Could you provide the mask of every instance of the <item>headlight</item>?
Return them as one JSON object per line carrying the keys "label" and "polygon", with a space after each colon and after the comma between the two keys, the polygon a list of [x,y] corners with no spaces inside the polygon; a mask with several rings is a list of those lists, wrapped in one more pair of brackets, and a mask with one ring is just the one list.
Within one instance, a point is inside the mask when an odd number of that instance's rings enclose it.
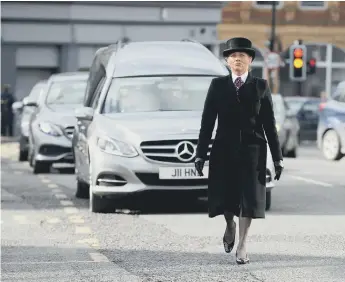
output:
{"label": "headlight", "polygon": [[276,129],[278,133],[280,129],[280,125],[278,124],[276,124]]}
{"label": "headlight", "polygon": [[39,128],[42,132],[47,134],[50,135],[55,136],[59,136],[63,135],[62,129],[57,125],[47,122],[40,122],[39,124]]}
{"label": "headlight", "polygon": [[99,137],[97,141],[97,145],[103,152],[120,156],[129,157],[134,157],[138,155],[138,154],[134,147],[126,143],[113,139],[106,137]]}

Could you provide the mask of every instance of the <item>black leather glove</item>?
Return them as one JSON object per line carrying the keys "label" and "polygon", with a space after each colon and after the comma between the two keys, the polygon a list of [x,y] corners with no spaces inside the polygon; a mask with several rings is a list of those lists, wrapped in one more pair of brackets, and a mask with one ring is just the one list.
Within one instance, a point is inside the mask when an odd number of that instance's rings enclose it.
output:
{"label": "black leather glove", "polygon": [[275,172],[275,176],[274,180],[279,180],[282,172],[284,168],[283,162],[281,159],[280,161],[276,161],[274,162]]}
{"label": "black leather glove", "polygon": [[200,158],[196,158],[194,165],[195,163],[195,167],[199,175],[199,176],[203,176],[204,175],[202,171],[203,171],[204,164],[205,162],[204,160]]}

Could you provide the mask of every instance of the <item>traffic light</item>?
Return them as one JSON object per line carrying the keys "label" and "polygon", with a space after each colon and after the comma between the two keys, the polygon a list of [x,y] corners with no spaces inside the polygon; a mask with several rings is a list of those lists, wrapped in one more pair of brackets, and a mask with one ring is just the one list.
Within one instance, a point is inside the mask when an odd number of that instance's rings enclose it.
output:
{"label": "traffic light", "polygon": [[293,81],[302,81],[306,80],[307,74],[307,65],[306,61],[307,55],[307,50],[305,45],[304,45],[298,44],[300,45],[292,45],[290,48],[290,79]]}
{"label": "traffic light", "polygon": [[316,59],[314,58],[310,58],[308,61],[308,69],[307,74],[314,74],[316,71]]}

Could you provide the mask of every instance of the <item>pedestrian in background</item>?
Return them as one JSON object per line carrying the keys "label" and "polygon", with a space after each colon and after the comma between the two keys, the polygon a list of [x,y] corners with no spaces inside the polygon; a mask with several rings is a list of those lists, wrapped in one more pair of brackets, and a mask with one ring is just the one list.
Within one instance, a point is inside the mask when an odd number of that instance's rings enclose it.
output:
{"label": "pedestrian in background", "polygon": [[10,85],[6,84],[5,84],[1,93],[1,135],[4,136],[13,136],[13,127],[14,117],[12,109],[12,106],[15,101],[15,99],[13,95],[10,90]]}
{"label": "pedestrian in background", "polygon": [[208,183],[208,212],[210,218],[225,214],[226,227],[223,239],[225,252],[230,253],[234,246],[236,234],[236,224],[233,216],[239,217],[239,241],[236,253],[236,263],[245,264],[249,262],[246,245],[248,232],[252,219],[265,218],[266,196],[266,176],[267,140],[270,148],[275,168],[275,180],[279,180],[283,169],[283,160],[277,132],[270,89],[266,80],[252,76],[249,71],[250,65],[255,57],[255,52],[249,39],[240,37],[228,40],[226,50],[222,51],[231,72],[228,76],[213,79],[208,91],[203,110],[195,163],[196,168],[200,176],[204,175],[203,170],[216,119],[218,118],[218,124],[217,131],[210,155]]}

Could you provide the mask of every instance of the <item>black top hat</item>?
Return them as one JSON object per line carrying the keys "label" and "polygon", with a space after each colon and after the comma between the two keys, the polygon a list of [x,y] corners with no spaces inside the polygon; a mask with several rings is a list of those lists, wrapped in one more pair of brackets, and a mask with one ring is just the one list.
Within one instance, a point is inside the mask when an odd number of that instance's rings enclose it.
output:
{"label": "black top hat", "polygon": [[223,52],[223,56],[226,57],[230,56],[232,53],[237,52],[244,52],[248,54],[248,55],[252,57],[252,60],[254,60],[255,56],[255,51],[252,47],[252,43],[249,39],[241,37],[235,37],[237,38],[232,38],[227,41],[226,44],[226,48]]}

